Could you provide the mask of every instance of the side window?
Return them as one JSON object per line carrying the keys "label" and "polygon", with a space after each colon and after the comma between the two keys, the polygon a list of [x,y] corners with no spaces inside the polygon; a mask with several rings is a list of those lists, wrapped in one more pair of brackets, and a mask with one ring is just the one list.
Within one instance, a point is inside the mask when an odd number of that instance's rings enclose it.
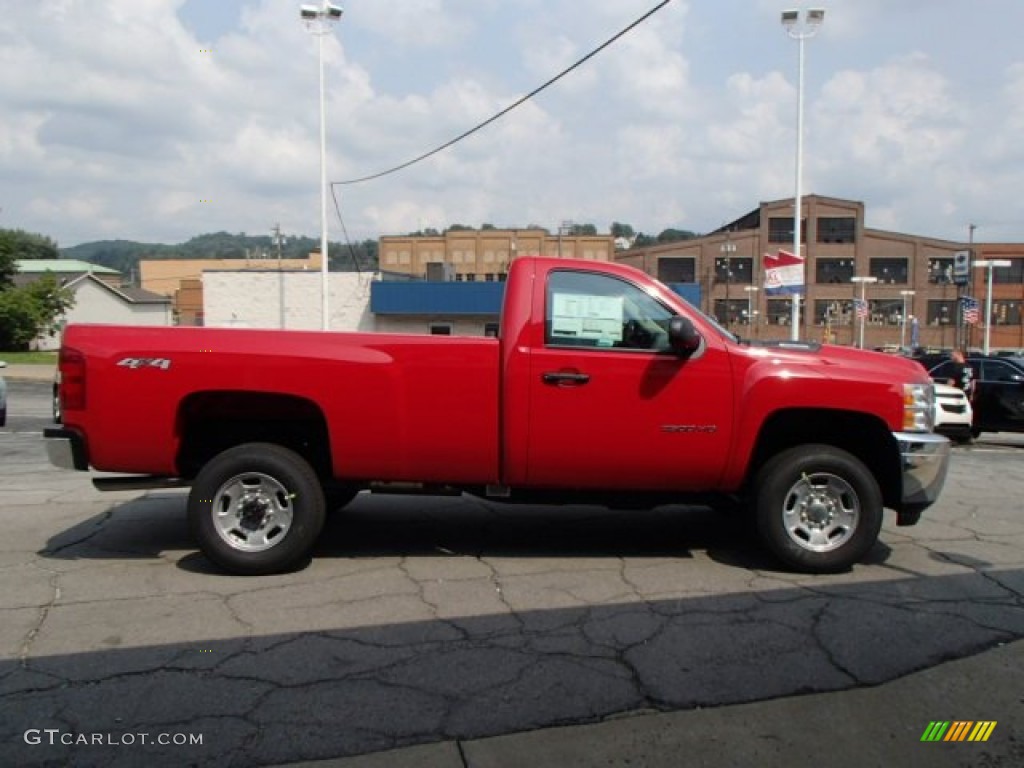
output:
{"label": "side window", "polygon": [[547,346],[568,346],[601,349],[629,349],[661,352],[668,349],[668,328],[673,312],[634,285],[618,278],[592,273],[560,270],[550,273],[547,288],[545,342]]}
{"label": "side window", "polygon": [[939,380],[944,383],[947,379],[952,379],[956,377],[956,365],[952,362],[947,361],[932,369],[929,375],[934,380]]}
{"label": "side window", "polygon": [[1005,382],[1013,382],[1016,371],[1010,366],[1002,362],[990,361],[982,361],[982,377],[984,381]]}

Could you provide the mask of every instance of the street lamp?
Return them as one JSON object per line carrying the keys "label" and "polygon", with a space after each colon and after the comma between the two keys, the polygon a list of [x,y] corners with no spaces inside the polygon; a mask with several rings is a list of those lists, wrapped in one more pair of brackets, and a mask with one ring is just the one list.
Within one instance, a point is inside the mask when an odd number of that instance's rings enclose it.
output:
{"label": "street lamp", "polygon": [[748,324],[752,325],[751,334],[753,335],[754,314],[753,305],[754,296],[759,289],[759,286],[748,285],[743,287],[747,294],[747,312]]}
{"label": "street lamp", "polygon": [[300,17],[305,23],[308,30],[318,37],[319,94],[320,118],[320,188],[321,206],[320,221],[321,227],[322,323],[322,330],[329,330],[328,299],[328,273],[327,200],[326,143],[326,113],[324,79],[323,46],[323,37],[330,32],[332,24],[340,19],[343,13],[343,9],[324,0],[319,6],[306,4],[300,6]]}
{"label": "street lamp", "polygon": [[735,244],[727,239],[720,247],[720,251],[723,255],[723,259],[725,267],[726,287],[725,302],[725,325],[728,330],[731,315],[730,300],[730,293],[732,258],[737,249]]}
{"label": "street lamp", "polygon": [[1012,263],[1008,260],[975,260],[974,266],[980,268],[987,268],[987,282],[985,330],[983,351],[986,356],[990,351],[990,337],[992,310],[993,274],[993,269],[997,267],[1010,267]]}
{"label": "street lamp", "polygon": [[864,349],[864,333],[867,314],[867,304],[865,296],[866,285],[877,283],[879,279],[875,276],[853,276],[850,281],[855,284],[859,283],[861,288],[860,293],[860,307],[855,314],[859,317],[859,324],[858,348]]}
{"label": "street lamp", "polygon": [[911,290],[901,290],[900,294],[902,298],[903,305],[901,317],[900,342],[900,346],[901,350],[905,348],[905,337],[908,313],[907,304],[909,298],[915,296],[915,291]]}
{"label": "street lamp", "polygon": [[[797,10],[782,11],[781,21],[788,35],[799,42],[798,74],[797,137],[795,169],[794,220],[793,252],[797,259],[801,257],[802,180],[804,72],[804,41],[814,36],[823,23],[825,13],[824,9],[808,9],[801,20],[801,12]],[[800,293],[794,293],[792,299],[791,339],[795,341],[799,339],[800,307]],[[805,272],[803,283],[806,292],[806,263],[800,268]]]}

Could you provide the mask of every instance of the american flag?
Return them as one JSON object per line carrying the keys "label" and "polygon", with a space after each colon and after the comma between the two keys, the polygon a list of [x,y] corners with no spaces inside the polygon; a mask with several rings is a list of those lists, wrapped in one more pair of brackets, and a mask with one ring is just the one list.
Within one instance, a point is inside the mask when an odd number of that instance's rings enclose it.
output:
{"label": "american flag", "polygon": [[860,299],[855,299],[854,304],[855,314],[858,319],[865,319],[868,315],[868,301]]}
{"label": "american flag", "polygon": [[962,297],[962,309],[964,322],[968,324],[974,325],[978,323],[980,318],[979,305],[978,300],[972,297]]}

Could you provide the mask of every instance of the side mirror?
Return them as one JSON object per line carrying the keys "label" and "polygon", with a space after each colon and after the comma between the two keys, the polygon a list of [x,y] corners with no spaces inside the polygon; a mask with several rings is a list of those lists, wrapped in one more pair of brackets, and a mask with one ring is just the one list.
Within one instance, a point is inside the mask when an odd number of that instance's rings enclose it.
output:
{"label": "side mirror", "polygon": [[675,315],[670,321],[668,331],[669,345],[673,352],[681,356],[688,356],[699,350],[702,338],[689,318]]}

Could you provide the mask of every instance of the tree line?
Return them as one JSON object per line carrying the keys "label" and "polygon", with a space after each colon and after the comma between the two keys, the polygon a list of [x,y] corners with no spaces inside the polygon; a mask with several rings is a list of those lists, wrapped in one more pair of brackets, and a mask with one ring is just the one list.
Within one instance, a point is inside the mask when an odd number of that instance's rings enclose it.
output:
{"label": "tree line", "polygon": [[[123,240],[108,240],[92,242],[61,249],[62,258],[77,259],[118,270],[128,278],[138,274],[138,262],[143,259],[246,259],[306,258],[314,251],[320,251],[320,240],[305,236],[283,236],[277,239],[269,235],[232,234],[223,231],[199,235],[179,244],[157,244]],[[353,243],[328,242],[330,269],[334,271],[376,270],[378,261],[376,240],[365,240]]]}
{"label": "tree line", "polygon": [[[622,238],[629,242],[629,247],[640,247],[694,239],[701,236],[693,231],[671,228],[665,229],[656,235],[650,235],[635,231],[631,225],[614,221],[609,228],[609,233],[618,240]],[[460,224],[453,224],[441,230],[430,228],[409,232],[407,237],[442,236],[448,232],[469,231],[477,231],[476,227]],[[591,223],[578,224],[572,223],[562,230],[562,235],[573,236],[595,236],[599,234],[597,227]],[[503,229],[527,229],[540,230],[551,236],[551,229],[534,224],[531,224],[524,228],[500,228],[488,223],[484,223],[479,227],[479,231]]]}

